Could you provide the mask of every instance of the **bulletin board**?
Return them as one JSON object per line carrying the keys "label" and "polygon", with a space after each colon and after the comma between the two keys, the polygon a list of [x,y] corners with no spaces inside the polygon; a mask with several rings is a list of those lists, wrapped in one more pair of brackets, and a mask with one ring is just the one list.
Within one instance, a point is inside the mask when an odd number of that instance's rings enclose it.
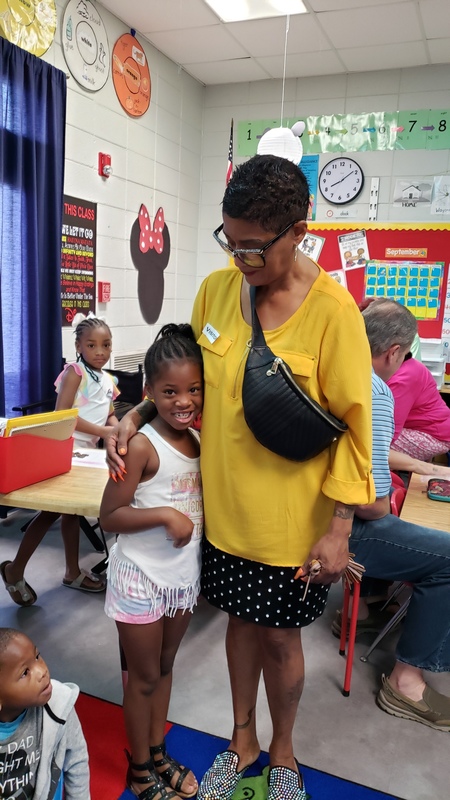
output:
{"label": "bulletin board", "polygon": [[[308,231],[325,239],[318,261],[321,266],[329,272],[342,269],[341,259],[337,237],[344,232],[366,230],[368,248],[371,259],[384,261],[409,262],[443,262],[443,272],[440,288],[439,309],[436,319],[418,320],[419,335],[424,338],[441,338],[450,258],[450,225],[442,223],[309,223]],[[359,268],[346,270],[345,274],[348,289],[359,304],[365,296],[365,265]]]}

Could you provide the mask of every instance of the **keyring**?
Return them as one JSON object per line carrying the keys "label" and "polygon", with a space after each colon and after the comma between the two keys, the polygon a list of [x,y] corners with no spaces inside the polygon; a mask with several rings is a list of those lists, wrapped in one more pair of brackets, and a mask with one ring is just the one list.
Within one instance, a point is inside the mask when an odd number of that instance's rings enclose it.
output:
{"label": "keyring", "polygon": [[321,562],[317,559],[314,559],[310,562],[309,567],[308,578],[306,583],[305,588],[303,595],[301,599],[302,603],[305,600],[307,592],[309,588],[310,582],[312,577],[316,577],[320,572],[322,568]]}

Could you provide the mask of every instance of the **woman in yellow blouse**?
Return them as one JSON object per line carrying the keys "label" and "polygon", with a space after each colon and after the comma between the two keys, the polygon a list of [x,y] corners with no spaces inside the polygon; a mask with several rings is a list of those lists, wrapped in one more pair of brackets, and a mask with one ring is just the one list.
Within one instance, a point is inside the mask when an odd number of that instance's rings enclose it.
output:
{"label": "woman in yellow blouse", "polygon": [[[234,259],[234,266],[213,273],[204,280],[195,302],[192,324],[203,353],[205,388],[201,441],[201,460],[205,515],[202,592],[212,604],[230,614],[226,644],[234,713],[234,730],[228,750],[219,754],[201,782],[197,800],[229,800],[246,768],[256,760],[259,754],[255,711],[259,678],[263,674],[273,726],[270,756],[268,800],[304,800],[306,793],[293,751],[292,733],[304,680],[301,629],[323,613],[330,583],[338,581],[348,563],[348,539],[352,528],[353,506],[375,500],[371,472],[371,358],[361,315],[350,294],[297,248],[307,231],[308,184],[299,167],[276,156],[256,156],[236,169],[225,191],[222,223],[213,236]],[[242,401],[243,374],[252,336],[249,286],[256,286],[256,309],[269,347],[289,364],[298,383],[327,410],[347,423],[348,429],[332,447],[305,463],[290,462],[259,445],[245,422]],[[304,601],[305,584],[293,578],[301,565],[306,580],[313,558],[323,564],[319,576],[311,580]]]}

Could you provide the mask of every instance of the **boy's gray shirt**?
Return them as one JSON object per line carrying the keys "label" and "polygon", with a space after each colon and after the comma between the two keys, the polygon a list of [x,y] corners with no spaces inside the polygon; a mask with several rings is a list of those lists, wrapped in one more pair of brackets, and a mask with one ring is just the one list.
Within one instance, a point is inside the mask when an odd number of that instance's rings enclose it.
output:
{"label": "boy's gray shirt", "polygon": [[[74,705],[79,693],[77,685],[51,680],[53,690],[51,699],[43,711],[42,748],[33,800],[52,800],[62,772],[64,773],[65,800],[90,800],[88,755],[86,744],[79,720],[74,709]],[[47,708],[51,709],[52,714],[65,723],[55,721],[49,713]]]}

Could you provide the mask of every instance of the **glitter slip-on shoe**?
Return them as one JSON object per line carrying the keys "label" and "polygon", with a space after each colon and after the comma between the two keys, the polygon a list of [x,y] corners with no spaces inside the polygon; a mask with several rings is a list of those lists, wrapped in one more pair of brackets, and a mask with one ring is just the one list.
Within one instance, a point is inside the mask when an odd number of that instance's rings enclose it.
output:
{"label": "glitter slip-on shoe", "polygon": [[387,678],[383,674],[382,679],[382,687],[377,696],[377,704],[385,711],[394,716],[422,723],[436,730],[450,731],[450,698],[439,693],[427,685],[421,701],[415,701],[400,693],[394,689]]}
{"label": "glitter slip-on shoe", "polygon": [[212,765],[207,771],[201,781],[197,794],[197,800],[230,800],[239,782],[249,767],[249,765],[238,772],[239,756],[235,751],[228,750],[222,752],[217,755]]}
{"label": "glitter slip-on shoe", "polygon": [[305,789],[301,775],[296,771],[284,766],[275,766],[270,768],[268,780],[269,784],[267,800],[307,800],[308,796]]}

